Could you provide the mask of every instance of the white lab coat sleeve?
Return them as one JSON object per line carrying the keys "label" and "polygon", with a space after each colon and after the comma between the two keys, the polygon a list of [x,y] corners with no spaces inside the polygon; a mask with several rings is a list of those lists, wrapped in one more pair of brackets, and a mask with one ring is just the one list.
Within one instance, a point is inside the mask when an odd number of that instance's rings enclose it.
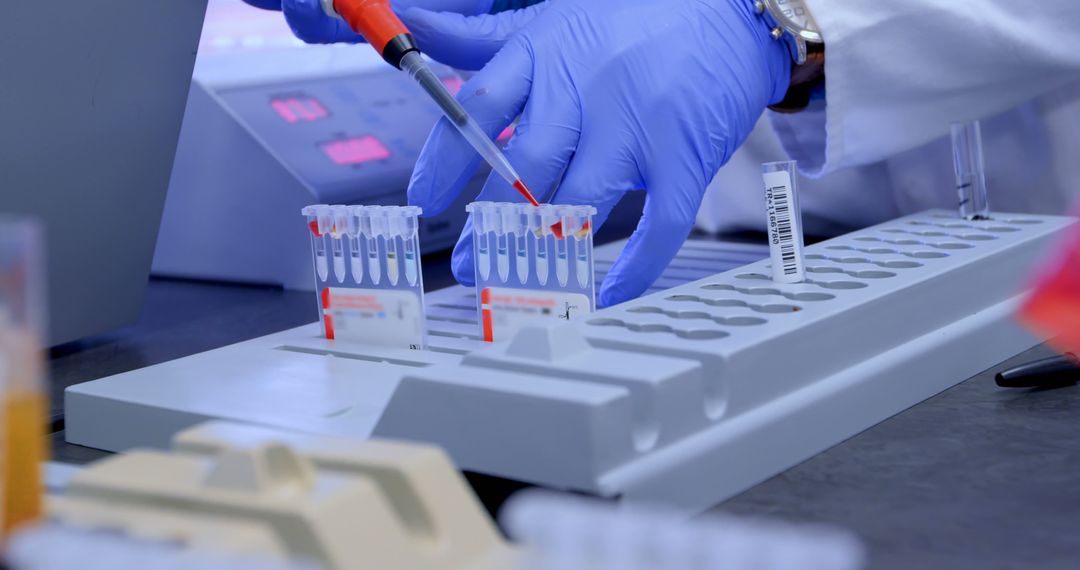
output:
{"label": "white lab coat sleeve", "polygon": [[805,0],[826,41],[826,98],[808,111],[792,115],[770,114],[774,127],[788,153],[808,176],[819,176],[847,167],[871,164],[935,140],[948,132],[950,123],[988,117],[1055,90],[1080,77],[1080,0]]}

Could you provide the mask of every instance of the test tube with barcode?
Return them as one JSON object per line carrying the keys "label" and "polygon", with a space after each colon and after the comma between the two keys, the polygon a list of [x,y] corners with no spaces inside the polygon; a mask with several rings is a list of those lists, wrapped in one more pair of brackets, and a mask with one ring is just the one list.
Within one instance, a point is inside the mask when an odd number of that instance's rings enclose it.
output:
{"label": "test tube with barcode", "polygon": [[805,280],[805,268],[803,256],[804,243],[797,189],[797,173],[795,161],[763,163],[763,176],[765,192],[767,230],[769,237],[773,280],[780,283],[798,283]]}

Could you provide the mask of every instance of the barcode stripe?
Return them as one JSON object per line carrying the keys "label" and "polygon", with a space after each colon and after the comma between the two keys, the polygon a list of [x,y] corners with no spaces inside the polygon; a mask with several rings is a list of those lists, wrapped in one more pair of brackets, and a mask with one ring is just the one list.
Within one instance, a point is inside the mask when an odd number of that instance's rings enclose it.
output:
{"label": "barcode stripe", "polygon": [[785,275],[793,275],[798,272],[790,208],[789,201],[788,188],[785,187],[774,191],[773,198],[774,210],[776,217],[776,225],[781,255],[783,271]]}

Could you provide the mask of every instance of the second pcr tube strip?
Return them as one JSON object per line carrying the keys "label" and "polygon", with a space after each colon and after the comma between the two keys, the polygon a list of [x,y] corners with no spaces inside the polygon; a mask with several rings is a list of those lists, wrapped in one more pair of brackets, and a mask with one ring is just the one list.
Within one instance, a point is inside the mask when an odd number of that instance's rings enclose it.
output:
{"label": "second pcr tube strip", "polygon": [[597,212],[593,206],[548,205],[534,206],[526,204],[478,202],[467,205],[473,224],[474,257],[480,316],[484,340],[491,341],[508,336],[526,320],[536,317],[557,317],[569,320],[578,314],[589,314],[595,309],[595,284],[593,261],[592,218]]}
{"label": "second pcr tube strip", "polygon": [[592,206],[566,206],[544,205],[537,207],[526,204],[477,202],[468,205],[467,210],[473,217],[473,230],[475,243],[477,276],[480,281],[510,287],[567,288],[587,289],[592,282],[592,255],[591,220],[596,211]]}

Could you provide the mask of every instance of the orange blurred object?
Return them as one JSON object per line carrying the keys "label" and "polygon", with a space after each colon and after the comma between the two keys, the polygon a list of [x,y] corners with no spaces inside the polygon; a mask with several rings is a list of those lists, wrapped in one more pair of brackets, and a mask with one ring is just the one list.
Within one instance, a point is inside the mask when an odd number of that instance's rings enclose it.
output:
{"label": "orange blurred object", "polygon": [[3,478],[3,493],[4,497],[2,534],[6,537],[23,525],[42,519],[44,490],[40,472],[42,463],[48,460],[47,439],[44,428],[48,409],[48,399],[43,393],[29,391],[5,395],[1,412],[4,418],[3,427],[4,466],[0,473]]}
{"label": "orange blurred object", "polygon": [[48,399],[44,384],[44,356],[41,331],[44,320],[43,281],[40,271],[43,260],[41,245],[41,229],[36,223],[0,215],[0,532],[4,539],[21,526],[38,521],[42,518],[44,493],[41,470],[48,453]]}
{"label": "orange blurred object", "polygon": [[1076,224],[1066,242],[1065,248],[1041,274],[1036,283],[1033,294],[1021,311],[1021,318],[1030,328],[1049,339],[1050,344],[1063,352],[1080,353],[1080,224]]}
{"label": "orange blurred object", "polygon": [[[360,34],[384,57],[388,56],[387,49],[398,37],[408,35],[409,31],[390,7],[390,0],[336,0],[333,4],[335,10],[349,25],[353,30]],[[390,62],[397,67],[397,62]]]}

